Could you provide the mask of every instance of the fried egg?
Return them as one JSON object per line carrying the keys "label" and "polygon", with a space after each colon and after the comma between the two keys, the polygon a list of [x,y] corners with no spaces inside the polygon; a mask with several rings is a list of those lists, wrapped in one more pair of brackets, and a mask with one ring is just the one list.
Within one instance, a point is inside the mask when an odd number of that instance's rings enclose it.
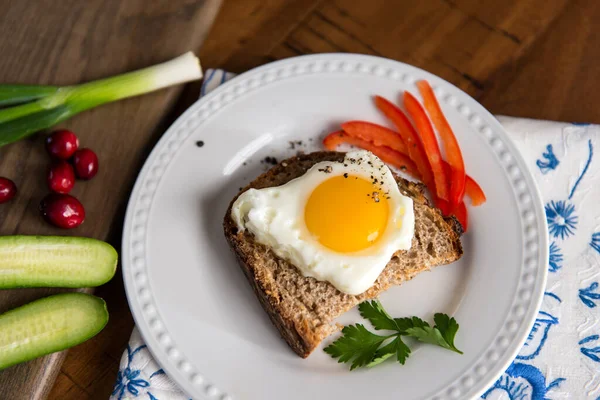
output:
{"label": "fried egg", "polygon": [[240,231],[248,230],[258,242],[271,248],[276,255],[290,262],[305,276],[328,282],[342,292],[353,295],[362,293],[371,287],[396,251],[409,249],[414,235],[414,216],[412,199],[401,194],[390,169],[372,153],[361,150],[346,153],[343,162],[320,162],[311,167],[305,174],[280,186],[261,189],[250,189],[241,194],[232,206],[231,216]]}

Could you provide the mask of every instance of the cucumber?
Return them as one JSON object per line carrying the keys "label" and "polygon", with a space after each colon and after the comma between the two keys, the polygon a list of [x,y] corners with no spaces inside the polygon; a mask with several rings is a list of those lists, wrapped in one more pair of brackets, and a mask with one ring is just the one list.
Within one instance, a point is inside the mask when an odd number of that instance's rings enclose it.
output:
{"label": "cucumber", "polygon": [[109,281],[115,274],[118,257],[116,250],[107,243],[93,239],[76,237],[42,236],[1,236],[0,241],[0,289],[35,287],[61,287],[74,288],[99,286]]}
{"label": "cucumber", "polygon": [[105,301],[92,295],[74,292],[59,294],[40,299],[0,315],[0,369],[74,346],[88,340],[102,330],[108,321],[108,314]]}

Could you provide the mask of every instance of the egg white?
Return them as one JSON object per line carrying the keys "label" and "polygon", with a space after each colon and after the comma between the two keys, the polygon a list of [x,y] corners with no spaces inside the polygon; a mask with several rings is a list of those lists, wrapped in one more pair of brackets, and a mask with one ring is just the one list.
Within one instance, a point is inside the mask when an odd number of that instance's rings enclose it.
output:
{"label": "egg white", "polygon": [[[361,150],[346,153],[344,162],[321,162],[314,165],[303,175],[281,186],[261,189],[250,189],[240,195],[233,205],[231,215],[239,230],[247,230],[253,234],[256,241],[269,247],[280,257],[290,262],[305,276],[313,277],[318,280],[329,282],[340,291],[353,295],[361,294],[372,286],[394,254],[399,250],[406,250],[410,248],[414,232],[414,215],[412,199],[401,194],[390,170],[381,160],[368,151]],[[389,217],[385,231],[370,247],[354,253],[339,253],[320,244],[307,229],[304,218],[306,204],[314,189],[325,180],[347,173],[370,181],[372,176],[377,176],[381,183],[382,192],[388,193]]]}

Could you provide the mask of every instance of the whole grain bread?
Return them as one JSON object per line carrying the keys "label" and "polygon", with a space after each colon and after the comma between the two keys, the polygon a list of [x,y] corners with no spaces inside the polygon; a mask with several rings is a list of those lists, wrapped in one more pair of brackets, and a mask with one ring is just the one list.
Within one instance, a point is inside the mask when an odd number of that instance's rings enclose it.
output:
{"label": "whole grain bread", "polygon": [[[249,231],[239,232],[231,216],[231,207],[237,196],[232,200],[224,219],[224,233],[231,248],[235,254],[239,264],[262,306],[287,343],[299,356],[306,358],[319,344],[322,340],[339,329],[333,322],[335,318],[367,299],[374,298],[393,285],[398,285],[435,266],[451,263],[460,258],[463,253],[460,240],[461,226],[455,218],[444,218],[438,209],[432,208],[423,193],[423,185],[405,180],[395,175],[401,193],[413,199],[415,218],[415,233],[410,250],[397,252],[387,265],[372,287],[360,295],[351,295],[341,292],[329,283],[301,275],[296,267],[275,255],[268,247],[257,243]],[[316,152],[286,159],[250,183],[240,194],[250,188],[261,188],[278,186],[302,175],[314,164],[323,161],[342,161],[345,153],[335,152]]]}

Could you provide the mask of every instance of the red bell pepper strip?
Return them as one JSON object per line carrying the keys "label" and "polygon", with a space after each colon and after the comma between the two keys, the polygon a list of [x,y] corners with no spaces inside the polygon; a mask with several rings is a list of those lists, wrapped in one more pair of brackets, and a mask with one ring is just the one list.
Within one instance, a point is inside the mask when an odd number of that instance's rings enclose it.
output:
{"label": "red bell pepper strip", "polygon": [[[487,201],[485,194],[482,189],[476,181],[470,176],[466,174],[465,187],[465,193],[471,200],[473,206],[478,206],[483,204]],[[444,160],[444,166],[447,176],[449,176],[451,172],[451,168],[449,164]]]}
{"label": "red bell pepper strip", "polygon": [[448,182],[444,168],[439,146],[432,126],[423,108],[416,98],[406,91],[404,93],[404,104],[408,112],[411,116],[419,133],[432,170],[434,179],[437,197],[449,201]]}
{"label": "red bell pepper strip", "polygon": [[468,213],[464,202],[459,203],[459,205],[452,210],[450,203],[444,200],[434,197],[433,201],[435,206],[441,211],[442,215],[446,217],[450,215],[454,215],[458,220],[460,222],[463,229],[463,233],[467,231],[468,221]]}
{"label": "red bell pepper strip", "polygon": [[450,203],[444,200],[434,197],[433,200],[434,205],[439,209],[444,217],[449,217],[447,216],[453,215],[457,218],[463,228],[463,232],[467,232],[468,218],[468,214],[466,206],[464,202],[459,203],[459,205],[452,210]]}
{"label": "red bell pepper strip", "polygon": [[465,183],[465,191],[466,195],[470,198],[473,206],[478,206],[483,204],[487,201],[485,194],[482,189],[474,179],[467,175]]}
{"label": "red bell pepper strip", "polygon": [[468,229],[468,215],[465,203],[464,202],[460,202],[458,206],[456,207],[455,212],[454,214],[462,226],[464,234],[465,233],[466,233]]}
{"label": "red bell pepper strip", "polygon": [[441,211],[443,216],[447,216],[451,214],[452,210],[449,203],[450,202],[434,197],[433,200],[434,205]]}
{"label": "red bell pepper strip", "polygon": [[446,153],[447,160],[451,167],[451,174],[447,175],[450,180],[450,189],[449,200],[452,207],[456,207],[462,200],[465,189],[465,182],[466,178],[465,167],[461,151],[457,140],[448,122],[443,113],[432,89],[427,81],[423,80],[417,82],[417,86],[423,98],[423,104],[439,134]]}
{"label": "red bell pepper strip", "polygon": [[324,146],[327,150],[334,151],[340,144],[347,144],[355,146],[371,152],[381,159],[382,161],[395,167],[409,174],[417,179],[420,179],[420,175],[416,166],[408,156],[384,146],[377,146],[369,142],[352,136],[342,131],[336,131],[326,136],[323,141]]}
{"label": "red bell pepper strip", "polygon": [[385,146],[404,154],[408,154],[406,146],[401,136],[396,132],[383,126],[368,122],[362,121],[350,121],[342,124],[341,126],[344,132],[350,135],[370,142],[377,146]]}
{"label": "red bell pepper strip", "polygon": [[386,99],[380,96],[375,96],[375,103],[378,109],[394,124],[407,147],[407,153],[417,166],[423,181],[429,188],[434,193],[434,183],[433,174],[423,147],[423,145],[416,131],[407,117],[398,107]]}

